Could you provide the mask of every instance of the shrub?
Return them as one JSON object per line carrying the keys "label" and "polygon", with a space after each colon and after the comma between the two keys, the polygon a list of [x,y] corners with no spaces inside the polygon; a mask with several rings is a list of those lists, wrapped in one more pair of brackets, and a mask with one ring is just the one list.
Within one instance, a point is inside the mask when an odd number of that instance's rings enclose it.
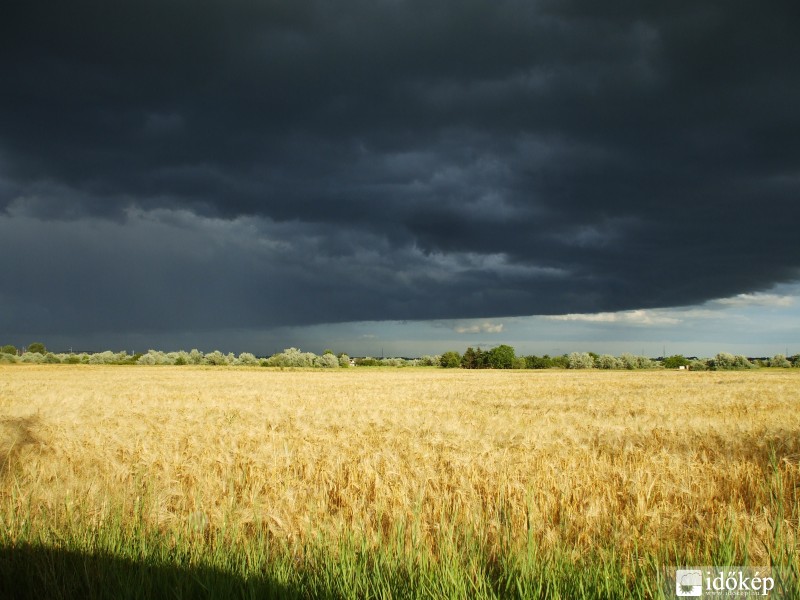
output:
{"label": "shrub", "polygon": [[326,353],[321,356],[316,356],[312,364],[316,367],[327,368],[339,368],[339,361],[337,357],[332,353]]}
{"label": "shrub", "polygon": [[147,353],[140,356],[137,360],[137,364],[148,365],[169,365],[174,363],[167,354],[161,351],[149,349]]}
{"label": "shrub", "polygon": [[228,357],[217,350],[212,351],[214,352],[209,353],[204,356],[204,360],[205,364],[218,366],[225,365],[229,364]]}
{"label": "shrub", "polygon": [[117,355],[110,351],[105,351],[103,352],[95,353],[90,355],[88,360],[89,364],[111,364],[117,361]]}
{"label": "shrub", "polygon": [[619,369],[623,366],[621,361],[617,358],[611,355],[607,354],[599,355],[595,362],[596,367],[600,369]]}
{"label": "shrub", "polygon": [[0,353],[3,354],[7,354],[16,356],[17,354],[17,349],[15,346],[11,345],[5,345],[1,347],[0,348]]}
{"label": "shrub", "polygon": [[254,366],[258,365],[258,360],[256,356],[251,353],[244,352],[239,354],[236,364],[247,366]]}
{"label": "shrub", "polygon": [[174,352],[171,352],[167,354],[168,359],[171,364],[180,366],[189,364],[189,353],[182,350]]}
{"label": "shrub", "polygon": [[268,359],[269,366],[280,367],[310,367],[314,366],[314,360],[317,356],[312,353],[305,353],[296,348],[292,347],[274,355]]}
{"label": "shrub", "polygon": [[[421,366],[441,366],[441,355],[422,355],[418,360],[418,364]],[[459,357],[459,363],[460,361],[460,354],[456,353]]]}
{"label": "shrub", "polygon": [[61,360],[52,352],[49,352],[45,354],[42,362],[45,364],[60,364]]}
{"label": "shrub", "polygon": [[749,362],[747,358],[741,355],[735,355],[728,353],[718,353],[715,358],[708,361],[708,367],[712,370],[741,370],[755,368],[755,365]]}
{"label": "shrub", "polygon": [[630,370],[638,368],[638,362],[637,357],[632,354],[628,353],[623,353],[619,359],[623,368]]}
{"label": "shrub", "polygon": [[773,367],[790,368],[793,364],[782,354],[776,354],[769,362],[770,366]]}
{"label": "shrub", "polygon": [[378,363],[380,366],[403,367],[411,366],[415,366],[415,361],[410,361],[402,358],[395,357],[381,359]]}
{"label": "shrub", "polygon": [[380,360],[370,357],[364,357],[362,358],[356,358],[355,361],[356,366],[380,366]]}
{"label": "shrub", "polygon": [[594,368],[594,360],[590,354],[585,352],[581,353],[577,352],[571,352],[568,357],[568,368],[573,369],[587,369]]}
{"label": "shrub", "polygon": [[17,358],[15,355],[7,353],[0,353],[0,364],[13,364],[17,362]]}
{"label": "shrub", "polygon": [[339,366],[342,368],[348,368],[351,366],[350,361],[350,357],[346,354],[342,353],[338,358],[339,362]]}
{"label": "shrub", "polygon": [[44,355],[40,353],[24,352],[19,358],[19,362],[26,363],[38,364],[42,363],[44,359]]}

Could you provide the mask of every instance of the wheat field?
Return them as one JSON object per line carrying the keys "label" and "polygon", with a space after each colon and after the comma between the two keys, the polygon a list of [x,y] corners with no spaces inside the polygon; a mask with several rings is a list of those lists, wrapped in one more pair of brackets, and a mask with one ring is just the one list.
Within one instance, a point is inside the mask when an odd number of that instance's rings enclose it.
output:
{"label": "wheat field", "polygon": [[742,372],[475,371],[428,369],[273,370],[260,368],[38,366],[0,366],[0,451],[3,461],[0,509],[5,547],[89,539],[110,526],[124,531],[128,520],[167,545],[194,544],[200,551],[211,546],[246,547],[253,539],[276,548],[297,565],[306,565],[310,547],[336,554],[343,538],[372,553],[392,544],[394,552],[428,556],[435,564],[444,553],[468,544],[479,548],[481,560],[494,564],[518,556],[557,557],[573,565],[610,558],[622,577],[636,577],[639,562],[677,564],[716,558],[721,543],[738,563],[767,565],[782,561],[797,570],[800,433],[800,372],[790,370]]}

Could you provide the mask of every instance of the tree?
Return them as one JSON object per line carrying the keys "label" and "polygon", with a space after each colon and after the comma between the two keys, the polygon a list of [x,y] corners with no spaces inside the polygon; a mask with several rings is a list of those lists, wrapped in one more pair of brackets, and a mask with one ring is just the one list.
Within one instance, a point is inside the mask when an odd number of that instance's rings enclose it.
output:
{"label": "tree", "polygon": [[474,349],[472,347],[468,347],[461,359],[462,368],[473,369],[483,368],[484,362],[484,354],[480,348]]}
{"label": "tree", "polygon": [[458,352],[454,351],[447,351],[441,355],[440,363],[443,368],[457,368],[461,366],[462,362],[462,357]]}
{"label": "tree", "polygon": [[551,367],[552,365],[550,357],[547,355],[540,357],[535,355],[531,355],[525,357],[526,368],[531,369],[546,369]]}
{"label": "tree", "polygon": [[514,348],[504,344],[491,349],[488,353],[488,363],[492,368],[499,369],[509,369],[513,367],[516,357]]}
{"label": "tree", "polygon": [[674,356],[667,357],[663,360],[663,364],[664,368],[671,369],[676,369],[682,366],[687,366],[691,362],[682,355],[672,355]]}
{"label": "tree", "polygon": [[29,344],[27,348],[27,352],[32,353],[36,353],[44,355],[47,351],[45,345],[40,342],[36,342]]}
{"label": "tree", "polygon": [[5,345],[0,348],[0,353],[15,355],[17,354],[17,349],[15,346],[11,345]]}

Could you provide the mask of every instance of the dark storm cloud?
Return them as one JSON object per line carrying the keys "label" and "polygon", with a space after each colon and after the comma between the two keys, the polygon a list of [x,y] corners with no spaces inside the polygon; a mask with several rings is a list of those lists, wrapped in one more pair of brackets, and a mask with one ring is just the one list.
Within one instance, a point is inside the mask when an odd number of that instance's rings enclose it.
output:
{"label": "dark storm cloud", "polygon": [[682,305],[764,288],[800,276],[795,234],[800,186],[800,44],[796,35],[800,12],[795,3],[695,2],[360,1],[230,2],[160,0],[118,4],[105,2],[19,3],[0,21],[0,229],[24,249],[4,258],[5,328],[43,324],[81,329],[230,327],[368,319],[454,318],[597,311]]}

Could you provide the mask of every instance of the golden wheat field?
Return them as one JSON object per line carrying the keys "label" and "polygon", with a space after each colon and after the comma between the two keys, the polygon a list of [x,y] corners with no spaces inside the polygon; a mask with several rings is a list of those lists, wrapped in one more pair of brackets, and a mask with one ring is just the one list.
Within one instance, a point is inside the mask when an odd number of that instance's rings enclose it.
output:
{"label": "golden wheat field", "polygon": [[[482,532],[489,543],[523,544],[532,537],[541,548],[567,548],[576,559],[598,547],[613,548],[622,555],[699,545],[728,526],[747,533],[751,562],[768,561],[766,546],[774,525],[768,481],[779,476],[787,505],[796,505],[800,440],[800,371],[713,372],[485,371],[362,368],[331,371],[280,371],[258,368],[39,366],[0,366],[0,450],[4,459],[1,516],[6,520],[17,511],[57,529],[78,517],[98,529],[115,511],[136,509],[159,531],[212,530],[235,524],[242,535],[258,530],[291,543],[350,532],[372,544],[413,523],[415,543],[435,544],[440,527],[462,527]],[[797,541],[797,518],[785,514],[782,527]]]}

